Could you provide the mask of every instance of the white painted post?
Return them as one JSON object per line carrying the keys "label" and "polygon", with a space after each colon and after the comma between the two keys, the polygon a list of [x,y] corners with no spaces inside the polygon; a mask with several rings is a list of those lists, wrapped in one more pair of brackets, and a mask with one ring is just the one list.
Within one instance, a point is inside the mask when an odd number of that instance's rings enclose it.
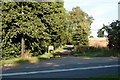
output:
{"label": "white painted post", "polygon": [[118,3],[118,21],[120,21],[120,0]]}
{"label": "white painted post", "polygon": [[48,48],[48,52],[49,54],[51,49],[52,50],[54,51],[54,47],[53,46],[49,46]]}

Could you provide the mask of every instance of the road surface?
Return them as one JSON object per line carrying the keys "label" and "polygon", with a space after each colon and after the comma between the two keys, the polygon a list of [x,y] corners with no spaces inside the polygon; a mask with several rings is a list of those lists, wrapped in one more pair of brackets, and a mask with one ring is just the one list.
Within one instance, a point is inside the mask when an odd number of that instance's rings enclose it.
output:
{"label": "road surface", "polygon": [[[24,64],[19,66],[13,67],[9,67],[3,68],[2,76],[4,80],[4,78],[81,78],[85,77],[101,75],[108,74],[118,74],[119,71],[118,70],[120,66],[119,64],[118,66],[118,57],[96,57],[92,58],[86,57],[75,57],[71,55],[67,56],[64,56],[56,58],[52,58],[47,60],[44,60],[41,62],[33,64]],[[66,53],[66,50],[65,51]],[[68,51],[69,53],[69,50]],[[63,52],[64,54],[64,51]]]}

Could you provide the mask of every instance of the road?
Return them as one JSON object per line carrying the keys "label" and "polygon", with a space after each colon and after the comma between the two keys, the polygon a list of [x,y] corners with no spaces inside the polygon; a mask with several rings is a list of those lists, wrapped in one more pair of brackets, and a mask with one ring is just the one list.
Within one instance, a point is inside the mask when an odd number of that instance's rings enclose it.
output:
{"label": "road", "polygon": [[[92,58],[86,57],[75,57],[71,55],[67,56],[64,56],[56,58],[52,58],[47,60],[42,60],[44,61],[33,64],[24,64],[19,66],[13,67],[9,67],[3,68],[3,73],[2,77],[5,78],[79,78],[92,76],[108,74],[116,74],[118,73],[118,69],[120,66],[119,64],[118,66],[118,57],[96,57]],[[63,51],[62,51],[63,53],[65,52]],[[65,51],[66,53],[66,50]]]}

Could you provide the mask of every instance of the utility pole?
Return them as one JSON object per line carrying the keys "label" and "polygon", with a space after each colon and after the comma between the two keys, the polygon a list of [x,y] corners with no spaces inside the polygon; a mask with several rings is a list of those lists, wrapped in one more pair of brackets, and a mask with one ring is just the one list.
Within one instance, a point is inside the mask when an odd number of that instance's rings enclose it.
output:
{"label": "utility pole", "polygon": [[[22,49],[21,49],[21,56],[23,58],[24,57],[24,52],[25,52],[24,46],[25,47],[24,45],[25,45],[24,35],[22,34],[22,38],[21,38],[21,47]],[[23,12],[23,4],[22,4],[22,14],[24,14],[24,12]],[[22,2],[23,3],[23,2]]]}

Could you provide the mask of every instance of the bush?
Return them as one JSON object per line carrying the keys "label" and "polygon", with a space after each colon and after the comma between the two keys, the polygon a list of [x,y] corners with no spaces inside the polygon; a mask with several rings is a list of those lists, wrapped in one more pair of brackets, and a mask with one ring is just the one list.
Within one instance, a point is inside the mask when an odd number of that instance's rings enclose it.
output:
{"label": "bush", "polygon": [[111,48],[118,49],[119,51],[120,47],[120,21],[117,21],[117,20],[113,22],[108,26],[105,26],[105,24],[101,30],[103,30],[107,32],[108,34],[108,38],[109,42],[108,47]]}

